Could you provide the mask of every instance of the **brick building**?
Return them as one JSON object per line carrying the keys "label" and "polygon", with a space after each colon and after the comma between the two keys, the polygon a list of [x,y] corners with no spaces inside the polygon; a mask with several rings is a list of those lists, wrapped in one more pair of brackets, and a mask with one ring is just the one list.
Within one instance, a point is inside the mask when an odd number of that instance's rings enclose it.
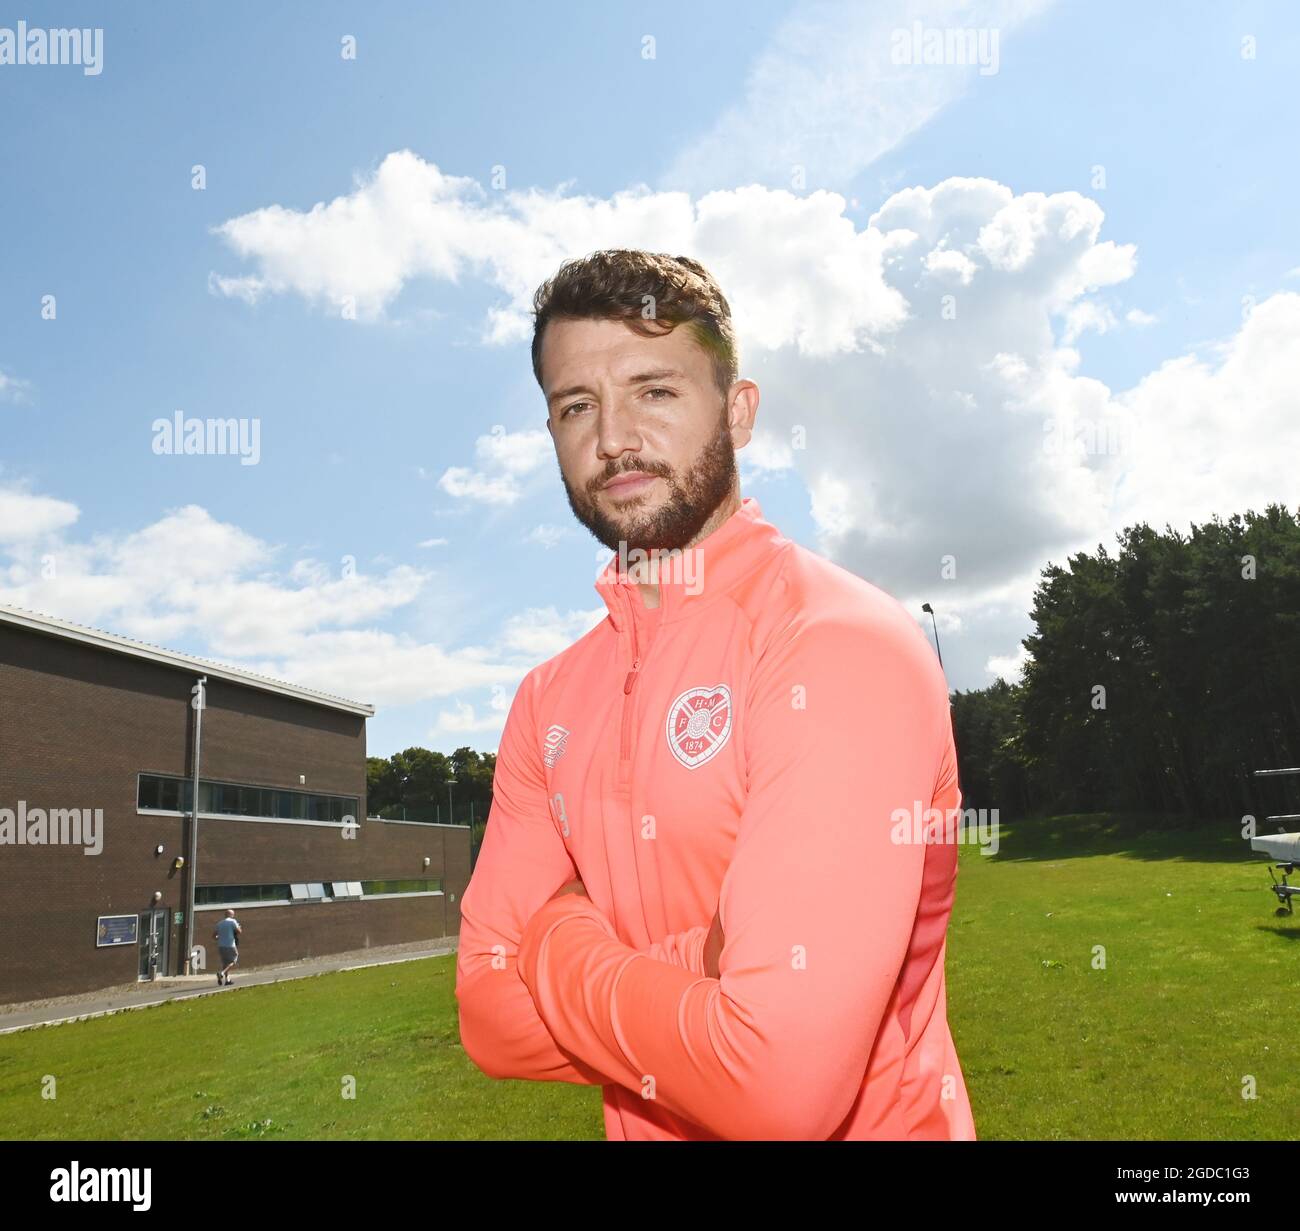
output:
{"label": "brick building", "polygon": [[[196,969],[215,970],[214,924],[232,905],[242,924],[241,968],[459,933],[459,899],[470,875],[469,827],[366,818],[366,721],[372,707],[17,609],[0,606],[0,1004],[93,990],[159,974],[184,974],[191,891]],[[198,820],[191,818],[197,724],[199,772]],[[192,704],[192,691],[204,679],[202,709]]]}

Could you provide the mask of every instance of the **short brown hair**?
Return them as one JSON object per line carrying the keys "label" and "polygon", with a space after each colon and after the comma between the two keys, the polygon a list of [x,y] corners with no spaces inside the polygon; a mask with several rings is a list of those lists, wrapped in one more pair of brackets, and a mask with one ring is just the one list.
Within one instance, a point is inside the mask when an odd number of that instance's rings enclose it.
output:
{"label": "short brown hair", "polygon": [[[607,249],[564,262],[556,273],[538,288],[534,296],[534,334],[532,344],[532,365],[538,384],[542,386],[540,357],[544,329],[552,319],[621,319],[642,336],[665,332],[685,323],[711,358],[716,384],[724,397],[738,377],[738,352],[729,305],[714,278],[704,266],[691,258],[631,249]],[[652,304],[653,317],[644,316],[648,296]],[[652,321],[668,327],[654,331]]]}

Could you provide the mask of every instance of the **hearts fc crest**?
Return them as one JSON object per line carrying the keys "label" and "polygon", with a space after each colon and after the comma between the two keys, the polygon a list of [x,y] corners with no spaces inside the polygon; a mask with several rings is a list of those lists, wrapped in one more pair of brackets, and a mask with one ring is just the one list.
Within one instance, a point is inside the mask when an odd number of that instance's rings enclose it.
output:
{"label": "hearts fc crest", "polygon": [[666,725],[667,742],[676,759],[688,769],[698,768],[717,754],[727,742],[732,729],[732,697],[728,686],[721,684],[715,686],[690,688],[678,695],[669,707]]}

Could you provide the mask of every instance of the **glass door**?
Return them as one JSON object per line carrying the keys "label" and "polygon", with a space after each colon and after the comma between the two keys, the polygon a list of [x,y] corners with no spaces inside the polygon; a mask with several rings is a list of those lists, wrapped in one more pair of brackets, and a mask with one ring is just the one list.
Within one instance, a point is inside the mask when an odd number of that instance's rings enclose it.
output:
{"label": "glass door", "polygon": [[169,930],[167,926],[167,911],[163,909],[144,911],[140,916],[140,948],[139,979],[143,982],[168,973],[167,963],[169,944]]}

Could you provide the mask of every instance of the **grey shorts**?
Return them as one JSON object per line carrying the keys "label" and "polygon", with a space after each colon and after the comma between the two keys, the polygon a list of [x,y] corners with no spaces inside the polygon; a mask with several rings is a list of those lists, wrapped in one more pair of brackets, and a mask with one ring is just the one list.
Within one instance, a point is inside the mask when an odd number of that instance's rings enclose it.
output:
{"label": "grey shorts", "polygon": [[237,948],[220,946],[219,951],[220,960],[222,968],[238,962],[238,952]]}

